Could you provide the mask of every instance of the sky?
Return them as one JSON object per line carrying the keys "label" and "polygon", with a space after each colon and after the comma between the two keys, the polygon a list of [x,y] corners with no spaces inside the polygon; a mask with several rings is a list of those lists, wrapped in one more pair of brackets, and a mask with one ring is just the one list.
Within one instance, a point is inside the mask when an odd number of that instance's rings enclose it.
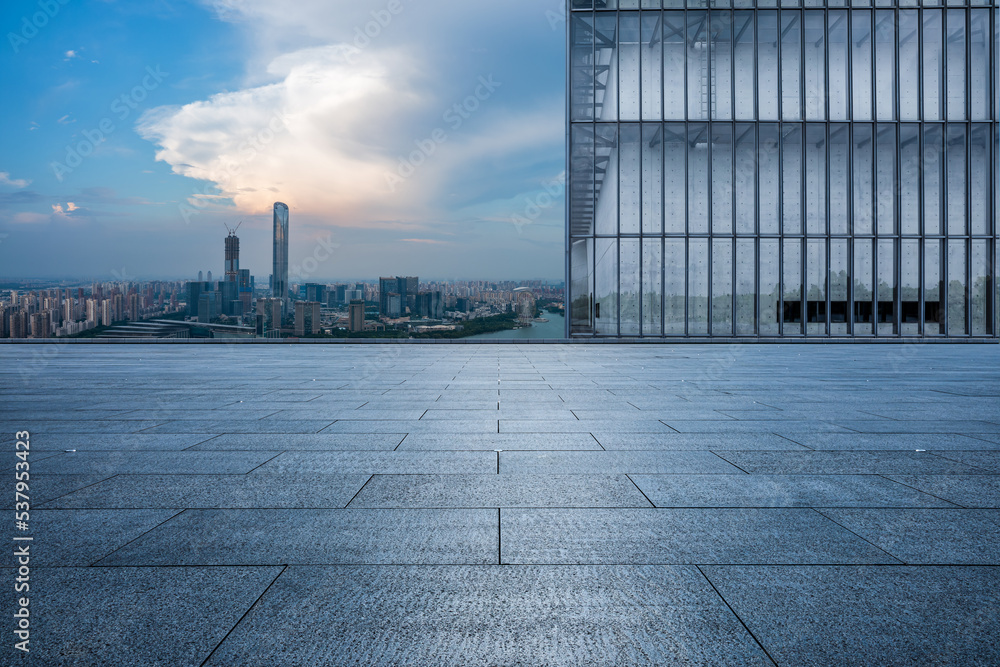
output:
{"label": "sky", "polygon": [[187,279],[201,270],[222,274],[225,227],[240,224],[241,266],[265,282],[271,271],[271,210],[277,200],[289,205],[291,280],[371,279],[383,275],[415,275],[429,279],[563,279],[564,273],[565,26],[562,0],[301,0],[292,3],[252,0],[5,0],[0,11],[0,69],[6,94],[0,109],[0,278]]}

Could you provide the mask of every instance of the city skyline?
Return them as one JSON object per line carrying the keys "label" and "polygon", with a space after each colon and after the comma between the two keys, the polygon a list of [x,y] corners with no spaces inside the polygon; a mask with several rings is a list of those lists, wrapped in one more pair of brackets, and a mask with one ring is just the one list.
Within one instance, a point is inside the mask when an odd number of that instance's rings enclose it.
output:
{"label": "city skyline", "polygon": [[316,2],[299,3],[276,17],[264,2],[205,2],[65,4],[22,44],[23,17],[30,26],[37,2],[6,2],[0,14],[5,30],[18,38],[0,48],[0,63],[30,104],[0,110],[6,151],[0,162],[0,258],[6,277],[108,276],[122,270],[144,279],[182,277],[213,264],[210,250],[218,228],[244,219],[244,265],[256,267],[269,263],[271,249],[250,239],[270,231],[270,203],[286,200],[297,223],[289,250],[290,265],[307,260],[320,242],[346,248],[323,273],[330,279],[395,271],[465,278],[560,277],[563,211],[561,193],[564,60],[561,5],[519,1],[502,6],[373,0],[335,8]]}

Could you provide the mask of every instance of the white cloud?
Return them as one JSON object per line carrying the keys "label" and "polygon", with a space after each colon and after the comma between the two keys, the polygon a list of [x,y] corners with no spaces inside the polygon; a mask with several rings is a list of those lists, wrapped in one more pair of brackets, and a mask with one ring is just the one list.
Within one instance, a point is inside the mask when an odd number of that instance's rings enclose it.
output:
{"label": "white cloud", "polygon": [[[470,223],[490,218],[504,220],[523,206],[520,195],[538,188],[533,174],[562,162],[565,112],[561,85],[539,85],[523,67],[537,68],[536,61],[511,35],[523,36],[524,21],[533,21],[534,36],[561,56],[562,39],[551,31],[536,0],[508,0],[504,3],[456,3],[452,0],[399,0],[403,10],[386,20],[392,0],[360,0],[350,3],[306,0],[283,6],[266,0],[202,0],[249,34],[245,78],[226,92],[180,106],[154,108],[141,117],[136,127],[141,136],[156,145],[156,158],[191,180],[190,191],[178,205],[209,213],[268,216],[274,201],[288,202],[303,235],[324,233],[329,227],[364,228],[413,251],[462,246],[476,253],[482,263],[504,263],[479,231],[469,236]],[[501,85],[490,89],[456,125],[448,110],[470,99],[493,76]],[[443,245],[436,237],[458,226],[464,231],[456,246]],[[400,182],[401,161],[420,163]],[[508,228],[492,224],[490,235],[505,236]],[[550,69],[560,78],[562,67],[557,55]]]}
{"label": "white cloud", "polygon": [[79,208],[76,204],[72,202],[68,202],[67,206],[67,210],[68,212],[72,212],[78,210]]}
{"label": "white cloud", "polygon": [[0,185],[5,185],[17,188],[26,188],[32,181],[24,179],[11,179],[9,172],[0,172]]}
{"label": "white cloud", "polygon": [[400,114],[427,103],[407,82],[414,76],[414,63],[392,53],[349,64],[347,49],[334,45],[302,50],[276,58],[268,69],[280,82],[213,96],[208,100],[179,107],[156,108],[142,117],[137,128],[143,137],[158,144],[157,159],[170,163],[175,173],[216,184],[223,198],[231,198],[240,211],[257,212],[268,210],[279,195],[295,209],[348,217],[385,195],[384,174],[393,164],[383,144]]}
{"label": "white cloud", "polygon": [[71,60],[79,57],[78,53],[74,50],[69,50],[65,52],[65,60]]}

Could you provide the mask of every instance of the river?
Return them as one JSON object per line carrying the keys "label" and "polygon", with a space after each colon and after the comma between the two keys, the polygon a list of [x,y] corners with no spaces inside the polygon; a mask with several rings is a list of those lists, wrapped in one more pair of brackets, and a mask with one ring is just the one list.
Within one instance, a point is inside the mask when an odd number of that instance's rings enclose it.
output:
{"label": "river", "polygon": [[565,318],[560,312],[543,311],[542,317],[549,320],[548,322],[533,322],[531,327],[481,334],[465,338],[465,340],[480,339],[565,339]]}

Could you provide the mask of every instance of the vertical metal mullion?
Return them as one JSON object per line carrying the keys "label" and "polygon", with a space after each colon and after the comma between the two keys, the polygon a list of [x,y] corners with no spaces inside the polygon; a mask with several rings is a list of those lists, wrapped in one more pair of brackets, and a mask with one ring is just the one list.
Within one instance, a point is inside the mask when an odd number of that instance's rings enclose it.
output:
{"label": "vertical metal mullion", "polygon": [[759,123],[760,119],[759,108],[759,94],[758,90],[759,80],[759,42],[758,38],[759,26],[759,13],[755,2],[752,11],[753,28],[752,32],[753,46],[753,65],[752,69],[753,91],[753,116],[754,122]]}
{"label": "vertical metal mullion", "polygon": [[[594,188],[593,198],[594,202],[594,214],[590,224],[590,231],[591,237],[590,244],[593,255],[593,265],[591,269],[590,284],[591,301],[590,305],[591,319],[594,323],[592,336],[597,336],[597,11],[591,11],[591,24],[594,35],[591,46],[591,62],[594,68],[594,110],[591,116],[591,125],[593,141],[594,163],[592,169]],[[607,99],[607,88],[604,95]]]}
{"label": "vertical metal mullion", "polygon": [[941,65],[938,80],[940,111],[941,121],[948,121],[947,79],[948,63],[947,20],[947,6],[942,6],[939,10],[941,19],[939,28],[940,32],[941,58]]}
{"label": "vertical metal mullion", "polygon": [[[802,305],[802,335],[808,335],[808,322],[807,267],[807,252],[808,246],[807,223],[806,219],[807,213],[806,166],[806,125],[803,119],[799,123],[800,141],[800,186],[799,213],[800,225],[799,234],[802,240],[800,280],[802,284],[800,294]],[[804,27],[800,26],[800,35],[804,38]],[[800,67],[804,70],[804,57]],[[803,112],[804,118],[804,103],[800,108]]]}
{"label": "vertical metal mullion", "polygon": [[712,87],[713,71],[713,64],[712,59],[714,48],[712,42],[712,10],[707,8],[710,3],[706,3],[705,17],[706,33],[706,45],[705,52],[707,79],[704,83],[708,91],[707,100],[706,136],[707,142],[707,179],[706,186],[707,202],[708,270],[707,281],[708,285],[707,296],[707,330],[709,338],[714,336],[714,280],[713,270],[714,248],[714,230],[713,189],[714,125],[715,113],[713,109],[713,96],[715,92]]}
{"label": "vertical metal mullion", "polygon": [[[927,120],[924,99],[924,78],[925,74],[924,61],[926,56],[924,42],[924,22],[925,10],[922,6],[915,10],[917,14],[917,70],[918,74],[917,89],[918,94],[917,107],[917,113],[918,119],[921,123]],[[921,126],[921,136],[923,133],[923,126]],[[923,232],[923,227],[921,226],[921,235]],[[921,151],[921,161],[923,154]]]}
{"label": "vertical metal mullion", "polygon": [[807,118],[806,101],[806,77],[805,73],[806,65],[805,40],[806,27],[804,10],[798,8],[797,12],[799,17],[799,47],[800,51],[799,70],[799,79],[800,77],[799,87],[800,121],[805,122]]}
{"label": "vertical metal mullion", "polygon": [[972,242],[973,230],[971,225],[972,207],[972,129],[972,102],[971,98],[972,72],[971,68],[972,60],[971,54],[972,48],[971,11],[968,6],[964,10],[965,28],[965,51],[964,55],[965,65],[964,83],[965,103],[965,125],[966,158],[965,181],[966,209],[965,213],[966,253],[966,319],[967,335],[974,335],[972,316],[973,306],[973,246]]}
{"label": "vertical metal mullion", "polygon": [[854,260],[856,237],[854,209],[854,185],[853,181],[854,171],[854,122],[853,55],[853,15],[850,7],[844,10],[847,34],[846,55],[847,78],[845,88],[847,123],[845,127],[847,143],[847,172],[846,176],[848,232],[848,272],[849,276],[848,285],[848,335],[852,337],[856,336],[856,310],[854,285],[856,278],[856,268]]}
{"label": "vertical metal mullion", "polygon": [[572,218],[571,205],[573,180],[571,176],[572,129],[573,125],[572,109],[573,77],[572,62],[573,50],[572,32],[574,19],[571,7],[567,4],[566,11],[566,26],[565,43],[567,52],[565,70],[567,85],[567,92],[565,106],[566,121],[565,134],[566,147],[564,161],[565,174],[564,249],[564,274],[565,278],[564,301],[564,311],[566,315],[564,325],[564,335],[568,340],[571,336],[572,324],[572,270],[571,255],[572,241],[570,233]]}
{"label": "vertical metal mullion", "polygon": [[823,122],[824,134],[824,194],[824,235],[826,239],[826,253],[827,257],[826,270],[826,324],[825,331],[827,336],[832,336],[832,299],[831,295],[832,253],[831,196],[831,148],[830,115],[830,66],[829,51],[830,47],[829,14],[829,8],[823,7],[823,16],[824,45],[823,56],[823,89],[827,91],[824,97]]}
{"label": "vertical metal mullion", "polygon": [[[731,298],[732,304],[731,316],[732,320],[732,335],[736,337],[738,328],[737,323],[737,283],[738,279],[737,268],[737,245],[738,234],[736,208],[736,154],[737,126],[735,120],[735,100],[730,110],[732,119],[730,123],[731,131],[731,164],[731,214],[732,260]],[[730,68],[734,80],[731,89],[735,91],[735,58],[730,62]],[[735,31],[731,33],[731,44],[735,36]]]}
{"label": "vertical metal mullion", "polygon": [[690,49],[688,37],[690,17],[688,11],[682,11],[683,23],[683,73],[684,87],[683,124],[685,153],[684,190],[684,264],[683,268],[684,278],[684,336],[688,337],[690,328],[689,320],[690,308],[689,264],[690,260],[689,254],[690,218],[689,212],[690,206],[690,160],[691,147],[689,139],[691,118],[689,107],[689,53]]}
{"label": "vertical metal mullion", "polygon": [[615,70],[614,74],[616,106],[616,139],[615,144],[617,181],[614,185],[617,194],[616,219],[616,236],[615,240],[617,289],[616,290],[616,331],[617,337],[621,338],[621,274],[622,270],[621,253],[621,215],[622,195],[620,187],[622,166],[621,157],[622,129],[623,125],[621,112],[622,106],[622,91],[620,74],[621,70],[621,11],[615,10],[615,39],[614,54]]}

